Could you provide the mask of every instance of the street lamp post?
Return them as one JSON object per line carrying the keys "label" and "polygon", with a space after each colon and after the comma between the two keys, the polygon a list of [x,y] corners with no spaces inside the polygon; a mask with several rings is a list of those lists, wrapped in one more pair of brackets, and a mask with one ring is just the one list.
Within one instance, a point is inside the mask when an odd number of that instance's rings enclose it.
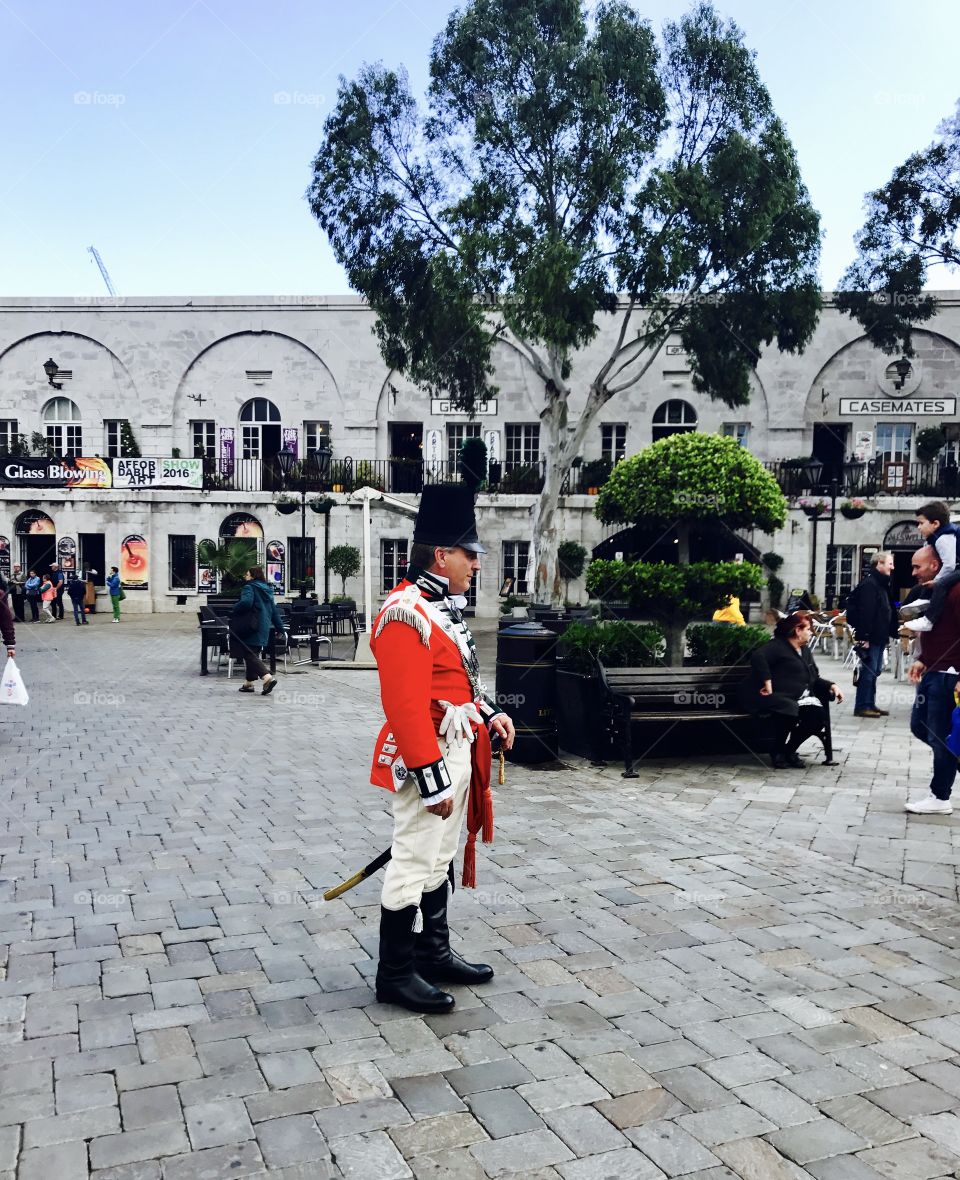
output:
{"label": "street lamp post", "polygon": [[[837,470],[834,466],[830,484],[830,513],[827,518],[816,514],[811,517],[813,527],[810,575],[810,594],[816,594],[817,540],[817,526],[821,521],[830,523],[829,547],[828,552],[833,552],[835,547],[836,502],[841,490],[845,491],[848,485],[860,471],[862,465],[855,460],[842,464],[842,480],[837,478]],[[814,487],[819,486],[824,464],[814,458],[804,464],[803,469],[812,495]],[[824,604],[826,609],[832,609],[834,596],[831,592],[828,596],[825,586]]]}

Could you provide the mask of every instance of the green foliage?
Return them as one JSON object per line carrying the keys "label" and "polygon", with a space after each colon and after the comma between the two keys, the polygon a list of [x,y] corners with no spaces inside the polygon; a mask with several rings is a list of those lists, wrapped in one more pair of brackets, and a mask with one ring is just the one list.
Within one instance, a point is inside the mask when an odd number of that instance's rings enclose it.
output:
{"label": "green foliage", "polygon": [[356,464],[354,472],[354,486],[361,488],[367,486],[381,491],[385,490],[385,484],[383,476],[373,462],[367,461],[361,461]]}
{"label": "green foliage", "polygon": [[504,615],[509,614],[515,607],[528,607],[530,598],[516,595],[509,595],[504,598],[500,605],[500,613]]}
{"label": "green foliage", "polygon": [[721,520],[731,527],[757,527],[768,533],[784,524],[788,506],[775,478],[736,439],[695,433],[677,434],[652,444],[636,455],[618,463],[598,497],[595,513],[604,523],[652,520],[663,522]]}
{"label": "green foliage", "polygon": [[134,435],[129,420],[124,419],[121,424],[120,439],[120,444],[121,456],[125,458],[137,458],[141,457],[141,452]]}
{"label": "green foliage", "polygon": [[582,488],[602,488],[609,478],[613,465],[609,459],[596,459],[582,463],[580,480]]}
{"label": "green foliage", "polygon": [[198,560],[200,564],[208,566],[221,575],[223,590],[228,592],[239,588],[243,583],[245,573],[257,560],[256,542],[248,538],[230,538],[218,544],[208,540],[201,541],[198,546]]}
{"label": "green foliage", "polygon": [[10,455],[20,457],[30,457],[30,446],[25,434],[17,434],[12,440],[10,444]]}
{"label": "green foliage", "polygon": [[624,601],[667,623],[682,623],[720,608],[731,595],[739,597],[762,586],[762,577],[759,567],[745,563],[698,562],[687,565],[606,560],[593,560],[587,571],[587,589],[592,596],[614,601]]}
{"label": "green foliage", "polygon": [[557,555],[560,572],[565,581],[575,580],[582,575],[588,554],[587,549],[575,541],[564,541],[558,547]]}
{"label": "green foliage", "polygon": [[502,476],[498,490],[506,494],[536,494],[543,488],[543,476],[539,465],[535,464],[514,466]]}
{"label": "green foliage", "polygon": [[41,457],[52,457],[54,454],[54,449],[51,443],[47,439],[46,435],[41,432],[35,431],[31,433],[30,442],[30,450],[34,456]]}
{"label": "green foliage", "polygon": [[761,625],[736,626],[726,626],[712,623],[689,626],[686,632],[686,640],[693,664],[703,666],[731,666],[745,662],[750,653],[770,639],[770,633]]}
{"label": "green foliage", "polygon": [[560,651],[568,670],[589,674],[596,673],[596,658],[607,667],[646,667],[662,664],[664,636],[661,628],[653,624],[612,620],[596,624],[573,623],[566,630],[560,640]]}
{"label": "green foliage", "polygon": [[912,335],[914,327],[935,315],[938,300],[924,290],[930,267],[942,264],[953,270],[960,264],[960,106],[954,114],[939,125],[936,140],[895,168],[888,184],[866,196],[866,223],[856,236],[857,256],[842,278],[836,299],[837,306],[857,320],[877,347],[890,354],[902,351],[913,356]]}
{"label": "green foliage", "polygon": [[487,474],[487,446],[481,437],[467,437],[460,450],[458,458],[458,469],[464,483],[476,492],[486,480]]}
{"label": "green foliage", "polygon": [[919,462],[929,462],[935,459],[946,443],[947,439],[944,431],[940,426],[925,427],[916,433],[916,451]]}
{"label": "green foliage", "polygon": [[769,604],[772,609],[780,609],[785,591],[785,584],[777,575],[771,574],[767,579],[767,586],[769,598]]}
{"label": "green foliage", "polygon": [[349,545],[338,545],[331,549],[327,557],[327,566],[342,580],[342,595],[346,598],[346,580],[358,574],[361,568],[361,557],[360,552],[356,547]]}
{"label": "green foliage", "polygon": [[762,553],[761,560],[764,566],[772,572],[775,572],[781,568],[784,562],[784,557],[773,551]]}

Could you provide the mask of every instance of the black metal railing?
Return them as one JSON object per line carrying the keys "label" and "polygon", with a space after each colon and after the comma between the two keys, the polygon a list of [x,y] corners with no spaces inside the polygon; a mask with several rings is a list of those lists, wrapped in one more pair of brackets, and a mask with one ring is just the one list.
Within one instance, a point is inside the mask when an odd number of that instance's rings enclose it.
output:
{"label": "black metal railing", "polygon": [[[287,478],[286,487],[299,490],[302,486],[309,493],[349,492],[359,487],[370,486],[389,493],[419,493],[425,485],[461,481],[458,463],[401,459],[357,460],[347,457],[332,460],[321,469],[295,466]],[[204,489],[232,491],[280,491],[286,485],[275,459],[228,459],[206,458],[204,462]],[[546,460],[531,464],[511,464],[490,462],[481,490],[503,494],[538,494],[543,490]],[[570,469],[561,486],[561,495],[582,494],[595,491],[599,481],[588,472],[585,477],[581,467]]]}
{"label": "black metal railing", "polygon": [[827,464],[814,483],[811,479],[807,460],[779,460],[763,464],[777,481],[784,494],[789,498],[809,496],[830,496],[835,487],[838,497],[860,497],[869,498],[881,495],[933,496],[956,498],[960,493],[960,466],[938,461],[910,463],[880,460],[872,460],[846,472],[839,464],[832,472]]}

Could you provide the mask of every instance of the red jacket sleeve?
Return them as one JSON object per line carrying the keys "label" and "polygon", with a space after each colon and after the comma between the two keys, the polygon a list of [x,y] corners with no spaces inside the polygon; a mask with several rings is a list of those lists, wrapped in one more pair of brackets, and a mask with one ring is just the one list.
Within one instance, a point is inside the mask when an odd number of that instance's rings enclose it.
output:
{"label": "red jacket sleeve", "polygon": [[417,630],[405,622],[397,620],[388,623],[375,641],[383,709],[404,763],[410,770],[434,764],[442,758],[436,731],[430,714],[433,674],[433,653],[423,642]]}

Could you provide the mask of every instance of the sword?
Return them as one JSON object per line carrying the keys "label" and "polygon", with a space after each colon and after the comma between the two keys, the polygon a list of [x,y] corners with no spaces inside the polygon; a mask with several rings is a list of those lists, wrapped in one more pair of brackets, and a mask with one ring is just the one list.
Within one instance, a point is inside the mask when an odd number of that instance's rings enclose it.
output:
{"label": "sword", "polygon": [[[392,858],[392,849],[387,849],[381,853],[365,867],[347,880],[327,891],[323,895],[324,901],[331,901],[358,885],[368,877],[380,870]],[[498,779],[500,786],[505,783],[505,763],[504,754],[501,748],[499,752],[499,768]]]}

